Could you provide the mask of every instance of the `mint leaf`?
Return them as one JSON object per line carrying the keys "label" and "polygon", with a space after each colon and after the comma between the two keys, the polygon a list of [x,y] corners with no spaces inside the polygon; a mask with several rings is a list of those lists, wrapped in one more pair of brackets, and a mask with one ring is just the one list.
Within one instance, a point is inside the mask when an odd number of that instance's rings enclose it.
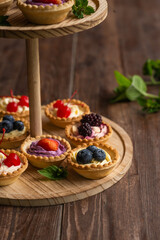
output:
{"label": "mint leaf", "polygon": [[95,12],[93,8],[94,7],[88,6],[88,0],[76,0],[74,5],[72,7],[72,11],[74,15],[78,18],[79,18],[79,19],[84,17],[84,15],[89,15]]}
{"label": "mint leaf", "polygon": [[10,23],[7,21],[8,17],[9,16],[0,16],[0,25],[3,26],[10,26]]}
{"label": "mint leaf", "polygon": [[58,180],[63,179],[67,177],[67,173],[68,174],[66,169],[62,167],[58,167],[54,165],[52,166],[50,166],[46,168],[39,170],[38,171],[40,174],[52,180]]}
{"label": "mint leaf", "polygon": [[130,80],[120,73],[121,72],[115,71],[114,74],[117,82],[119,86],[129,87],[131,84],[131,80]]}

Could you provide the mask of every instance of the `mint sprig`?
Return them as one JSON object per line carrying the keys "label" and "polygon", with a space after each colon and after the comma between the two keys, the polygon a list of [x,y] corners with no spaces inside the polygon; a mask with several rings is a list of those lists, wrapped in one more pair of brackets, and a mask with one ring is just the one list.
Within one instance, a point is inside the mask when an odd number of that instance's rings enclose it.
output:
{"label": "mint sprig", "polygon": [[92,6],[88,6],[88,0],[75,0],[75,4],[72,7],[72,11],[75,16],[79,19],[84,18],[84,15],[89,15],[95,12],[95,11]]}
{"label": "mint sprig", "polygon": [[39,170],[38,171],[40,174],[52,180],[58,180],[63,179],[67,177],[68,173],[66,169],[67,168],[59,167],[58,167],[54,165],[52,166],[50,166],[46,168]]}
{"label": "mint sprig", "polygon": [[117,71],[115,71],[115,77],[118,84],[118,87],[114,89],[115,95],[115,97],[110,101],[113,103],[123,101],[137,101],[137,102],[141,107],[142,105],[142,110],[148,113],[152,113],[160,111],[160,96],[155,95],[147,92],[147,85],[146,83],[140,76],[136,75],[133,76],[128,78],[123,75]]}
{"label": "mint sprig", "polygon": [[7,21],[8,17],[9,16],[0,16],[0,26],[10,26],[10,23]]}
{"label": "mint sprig", "polygon": [[149,76],[150,76],[150,82],[146,83],[149,85],[160,85],[160,60],[153,60],[149,59],[144,63],[143,68],[143,74]]}

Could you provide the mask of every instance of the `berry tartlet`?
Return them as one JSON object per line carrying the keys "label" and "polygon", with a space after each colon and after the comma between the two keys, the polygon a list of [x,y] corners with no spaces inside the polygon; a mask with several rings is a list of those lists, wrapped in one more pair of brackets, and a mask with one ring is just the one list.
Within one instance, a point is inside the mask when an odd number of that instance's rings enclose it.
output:
{"label": "berry tartlet", "polygon": [[103,121],[101,116],[95,113],[90,113],[92,114],[87,114],[83,116],[79,123],[75,123],[66,126],[65,131],[66,136],[71,143],[75,146],[76,146],[80,145],[84,143],[88,144],[98,142],[96,143],[102,142],[100,143],[105,142],[110,138],[112,134],[112,130],[111,126],[107,123]]}
{"label": "berry tartlet", "polygon": [[15,117],[24,118],[29,116],[29,98],[26,96],[2,96],[4,97],[0,97],[0,115],[1,117],[5,115],[9,115],[11,114]]}
{"label": "berry tartlet", "polygon": [[108,145],[104,144],[98,144],[90,145],[84,144],[80,146],[79,146],[71,151],[67,158],[67,164],[75,171],[82,176],[86,178],[93,179],[99,179],[104,177],[108,175],[118,163],[120,158],[118,153],[117,150]]}
{"label": "berry tartlet", "polygon": [[3,150],[3,148],[0,152],[0,186],[3,186],[11,184],[17,180],[22,173],[26,170],[28,166],[28,162],[25,156],[22,154],[16,151],[12,150]]}
{"label": "berry tartlet", "polygon": [[52,165],[56,165],[59,166],[66,157],[71,149],[70,144],[64,139],[58,136],[50,135],[44,135],[34,138],[28,137],[21,146],[21,150],[22,152],[27,158],[32,165],[39,168],[44,168]]}
{"label": "berry tartlet", "polygon": [[72,123],[73,122],[79,121],[82,117],[84,115],[90,112],[89,106],[83,102],[75,99],[62,99],[64,100],[59,100],[51,102],[50,104],[46,106],[45,112],[46,116],[50,119],[53,124],[59,127],[64,128],[65,128],[65,126]]}
{"label": "berry tartlet", "polygon": [[53,24],[58,23],[62,21],[66,18],[70,11],[74,3],[74,0],[26,0],[18,0],[17,3],[17,5],[24,15],[30,22],[38,24]]}
{"label": "berry tartlet", "polygon": [[5,115],[0,121],[0,139],[4,138],[3,139],[3,141],[1,143],[1,148],[8,149],[16,148],[20,146],[25,139],[29,134],[29,125],[28,121],[23,120],[22,122],[19,118],[15,118],[11,115]]}

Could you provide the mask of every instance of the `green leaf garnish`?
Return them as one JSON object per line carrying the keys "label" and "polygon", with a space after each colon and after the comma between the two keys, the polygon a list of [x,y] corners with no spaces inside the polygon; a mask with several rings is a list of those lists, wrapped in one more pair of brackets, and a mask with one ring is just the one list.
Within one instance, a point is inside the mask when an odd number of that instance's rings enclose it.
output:
{"label": "green leaf garnish", "polygon": [[8,17],[9,16],[0,16],[0,25],[3,26],[10,26],[10,23],[7,21]]}
{"label": "green leaf garnish", "polygon": [[92,6],[88,6],[88,0],[75,0],[75,4],[72,7],[72,11],[75,16],[80,19],[85,17],[83,16],[85,15],[89,15],[95,12],[95,11]]}
{"label": "green leaf garnish", "polygon": [[52,166],[50,166],[46,168],[39,170],[38,171],[40,174],[52,180],[58,180],[66,178],[68,173],[66,169],[67,168],[59,167],[58,167],[54,165]]}

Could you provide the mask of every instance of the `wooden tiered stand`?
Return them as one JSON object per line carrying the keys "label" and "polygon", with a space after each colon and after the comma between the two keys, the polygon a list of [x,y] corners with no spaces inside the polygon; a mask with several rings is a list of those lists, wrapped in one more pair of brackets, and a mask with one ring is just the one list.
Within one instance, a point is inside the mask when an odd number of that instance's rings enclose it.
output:
{"label": "wooden tiered stand", "polygon": [[[120,161],[118,166],[105,178],[98,180],[88,180],[76,174],[69,169],[69,173],[67,179],[56,181],[52,181],[45,179],[38,174],[35,168],[34,169],[31,165],[24,174],[12,185],[0,188],[0,204],[19,206],[42,206],[59,204],[79,200],[98,193],[110,187],[122,178],[128,170],[131,164],[132,158],[132,143],[126,132],[119,126],[108,119],[104,118],[112,126],[114,133],[108,143],[117,148],[120,155]],[[106,17],[108,12],[108,8],[106,0],[90,0],[89,4],[93,6],[95,10],[95,13],[82,19],[76,19],[71,13],[63,23],[48,25],[35,25],[28,22],[17,7],[13,5],[12,9],[7,13],[11,26],[0,26],[0,37],[9,38],[21,38],[26,39],[27,70],[30,106],[30,128],[31,136],[34,137],[42,134],[42,118],[43,120],[43,130],[47,133],[60,135],[64,138],[64,130],[58,128],[52,125],[45,116],[43,110],[41,111],[40,79],[39,54],[38,38],[44,38],[57,37],[75,33],[94,27],[103,21]]]}

